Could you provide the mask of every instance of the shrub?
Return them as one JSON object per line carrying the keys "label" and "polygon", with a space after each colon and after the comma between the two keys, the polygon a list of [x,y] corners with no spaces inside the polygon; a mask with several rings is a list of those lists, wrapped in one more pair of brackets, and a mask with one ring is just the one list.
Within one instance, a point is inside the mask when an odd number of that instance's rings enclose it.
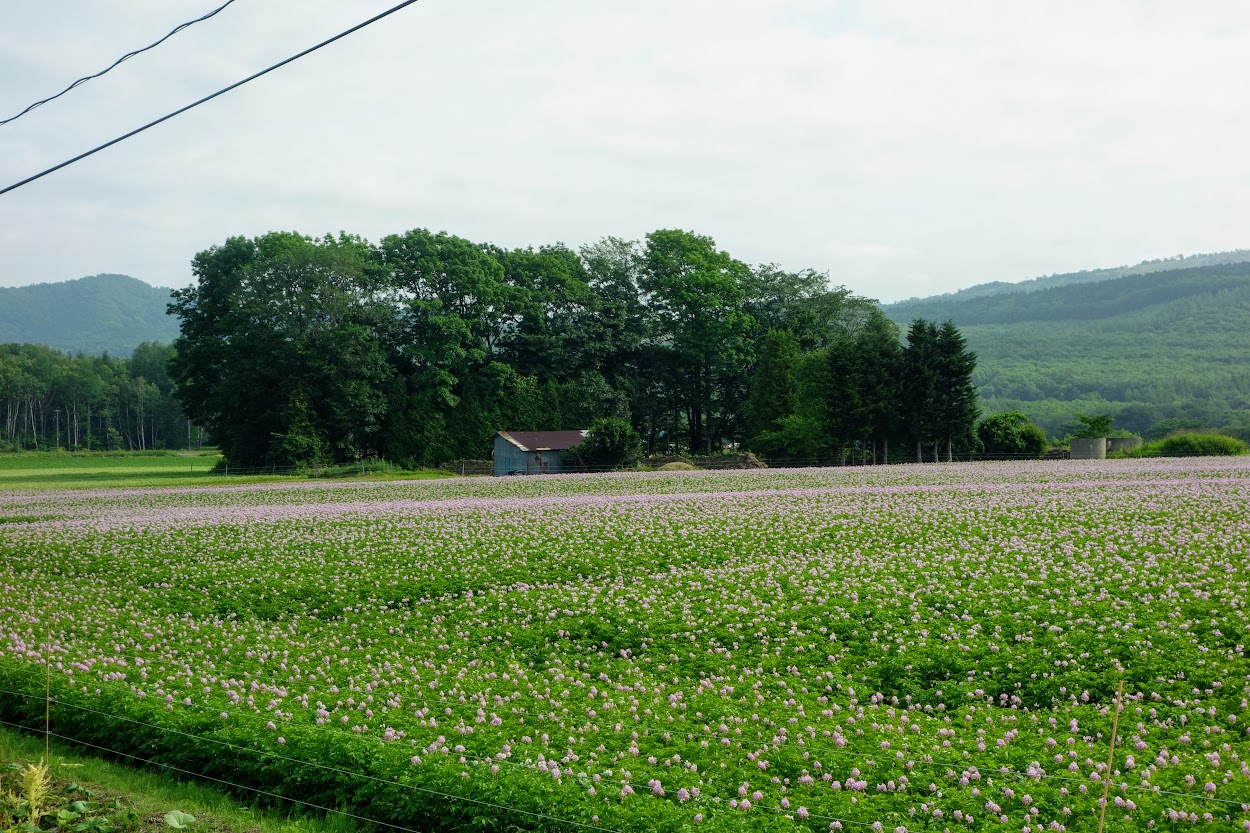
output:
{"label": "shrub", "polygon": [[1039,458],[1046,451],[1047,439],[1044,431],[1029,421],[1026,415],[1019,411],[1009,411],[989,416],[978,425],[977,434],[986,455],[990,457],[1022,457]]}
{"label": "shrub", "polygon": [[1250,453],[1250,445],[1237,438],[1213,432],[1179,432],[1154,442],[1148,443],[1125,453],[1124,456],[1133,457],[1225,456],[1240,455]]}
{"label": "shrub", "polygon": [[565,462],[572,467],[593,470],[633,467],[637,464],[642,452],[640,437],[627,420],[617,417],[607,417],[594,420],[585,440],[561,455]]}

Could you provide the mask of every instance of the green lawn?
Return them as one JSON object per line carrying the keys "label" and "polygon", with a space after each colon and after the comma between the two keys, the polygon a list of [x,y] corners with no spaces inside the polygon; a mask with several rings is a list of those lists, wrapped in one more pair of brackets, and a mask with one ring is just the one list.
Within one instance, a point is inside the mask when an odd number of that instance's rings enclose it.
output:
{"label": "green lawn", "polygon": [[[308,480],[312,475],[271,469],[272,474],[249,469],[247,474],[225,473],[216,469],[221,457],[213,453],[88,453],[26,452],[0,455],[0,490],[22,490],[211,485]],[[447,472],[432,470],[376,472],[363,467],[359,472],[353,467],[342,467],[320,474],[338,479],[360,478],[426,479],[450,476]]]}

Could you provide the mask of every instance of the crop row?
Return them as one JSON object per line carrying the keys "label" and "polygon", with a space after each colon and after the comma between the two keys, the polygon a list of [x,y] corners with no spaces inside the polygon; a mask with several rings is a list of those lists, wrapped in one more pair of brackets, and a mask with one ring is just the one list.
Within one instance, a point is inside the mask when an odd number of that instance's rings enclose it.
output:
{"label": "crop row", "polygon": [[[1244,462],[1130,461],[1093,464],[914,466],[792,472],[718,472],[315,487],[273,487],[0,496],[0,596],[0,712],[42,721],[44,670],[53,670],[53,727],[89,740],[244,778],[263,789],[355,807],[393,824],[656,829],[928,829],[1095,830],[1105,789],[1108,830],[1240,827],[1250,818],[1248,615],[1250,470]],[[1121,683],[1116,750],[1107,764]]]}

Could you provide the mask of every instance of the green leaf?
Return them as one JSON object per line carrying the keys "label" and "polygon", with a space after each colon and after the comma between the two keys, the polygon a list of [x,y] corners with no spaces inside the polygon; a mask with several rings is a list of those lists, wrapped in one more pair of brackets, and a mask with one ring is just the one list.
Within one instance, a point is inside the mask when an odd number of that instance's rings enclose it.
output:
{"label": "green leaf", "polygon": [[90,812],[94,807],[88,802],[80,800],[76,800],[67,805],[69,810],[80,814]]}
{"label": "green leaf", "polygon": [[115,827],[109,819],[104,817],[94,817],[86,820],[75,826],[74,830],[80,833],[83,831],[94,831],[94,833],[113,833]]}
{"label": "green leaf", "polygon": [[178,810],[174,810],[167,813],[162,817],[166,825],[175,829],[183,829],[191,824],[195,822],[195,817],[187,813]]}

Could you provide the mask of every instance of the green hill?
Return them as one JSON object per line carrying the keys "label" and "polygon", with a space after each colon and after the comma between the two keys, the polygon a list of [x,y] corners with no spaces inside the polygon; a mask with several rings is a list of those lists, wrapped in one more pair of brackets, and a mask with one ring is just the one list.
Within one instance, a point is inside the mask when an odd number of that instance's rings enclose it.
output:
{"label": "green hill", "polygon": [[171,342],[178,334],[177,319],[166,315],[165,310],[170,298],[170,290],[156,287],[125,275],[102,274],[70,281],[0,289],[0,343],[35,343],[74,353],[128,355],[143,341]]}
{"label": "green hill", "polygon": [[976,379],[986,413],[1018,407],[1054,435],[1059,434],[1074,412],[1114,412],[1117,426],[1142,433],[1166,419],[1192,419],[1214,427],[1250,427],[1250,262],[1236,262],[1063,283],[1022,291],[953,294],[884,306],[885,313],[904,326],[916,317],[955,321],[980,359]]}
{"label": "green hill", "polygon": [[1227,252],[1191,255],[1144,261],[1135,265],[1056,274],[1015,282],[994,281],[969,287],[950,293],[922,298],[913,298],[890,305],[900,316],[933,318],[922,311],[928,308],[985,296],[1018,293],[1026,293],[1067,285],[1098,282],[1124,277],[1216,265],[1224,265],[1250,262],[1250,249],[1240,249]]}

